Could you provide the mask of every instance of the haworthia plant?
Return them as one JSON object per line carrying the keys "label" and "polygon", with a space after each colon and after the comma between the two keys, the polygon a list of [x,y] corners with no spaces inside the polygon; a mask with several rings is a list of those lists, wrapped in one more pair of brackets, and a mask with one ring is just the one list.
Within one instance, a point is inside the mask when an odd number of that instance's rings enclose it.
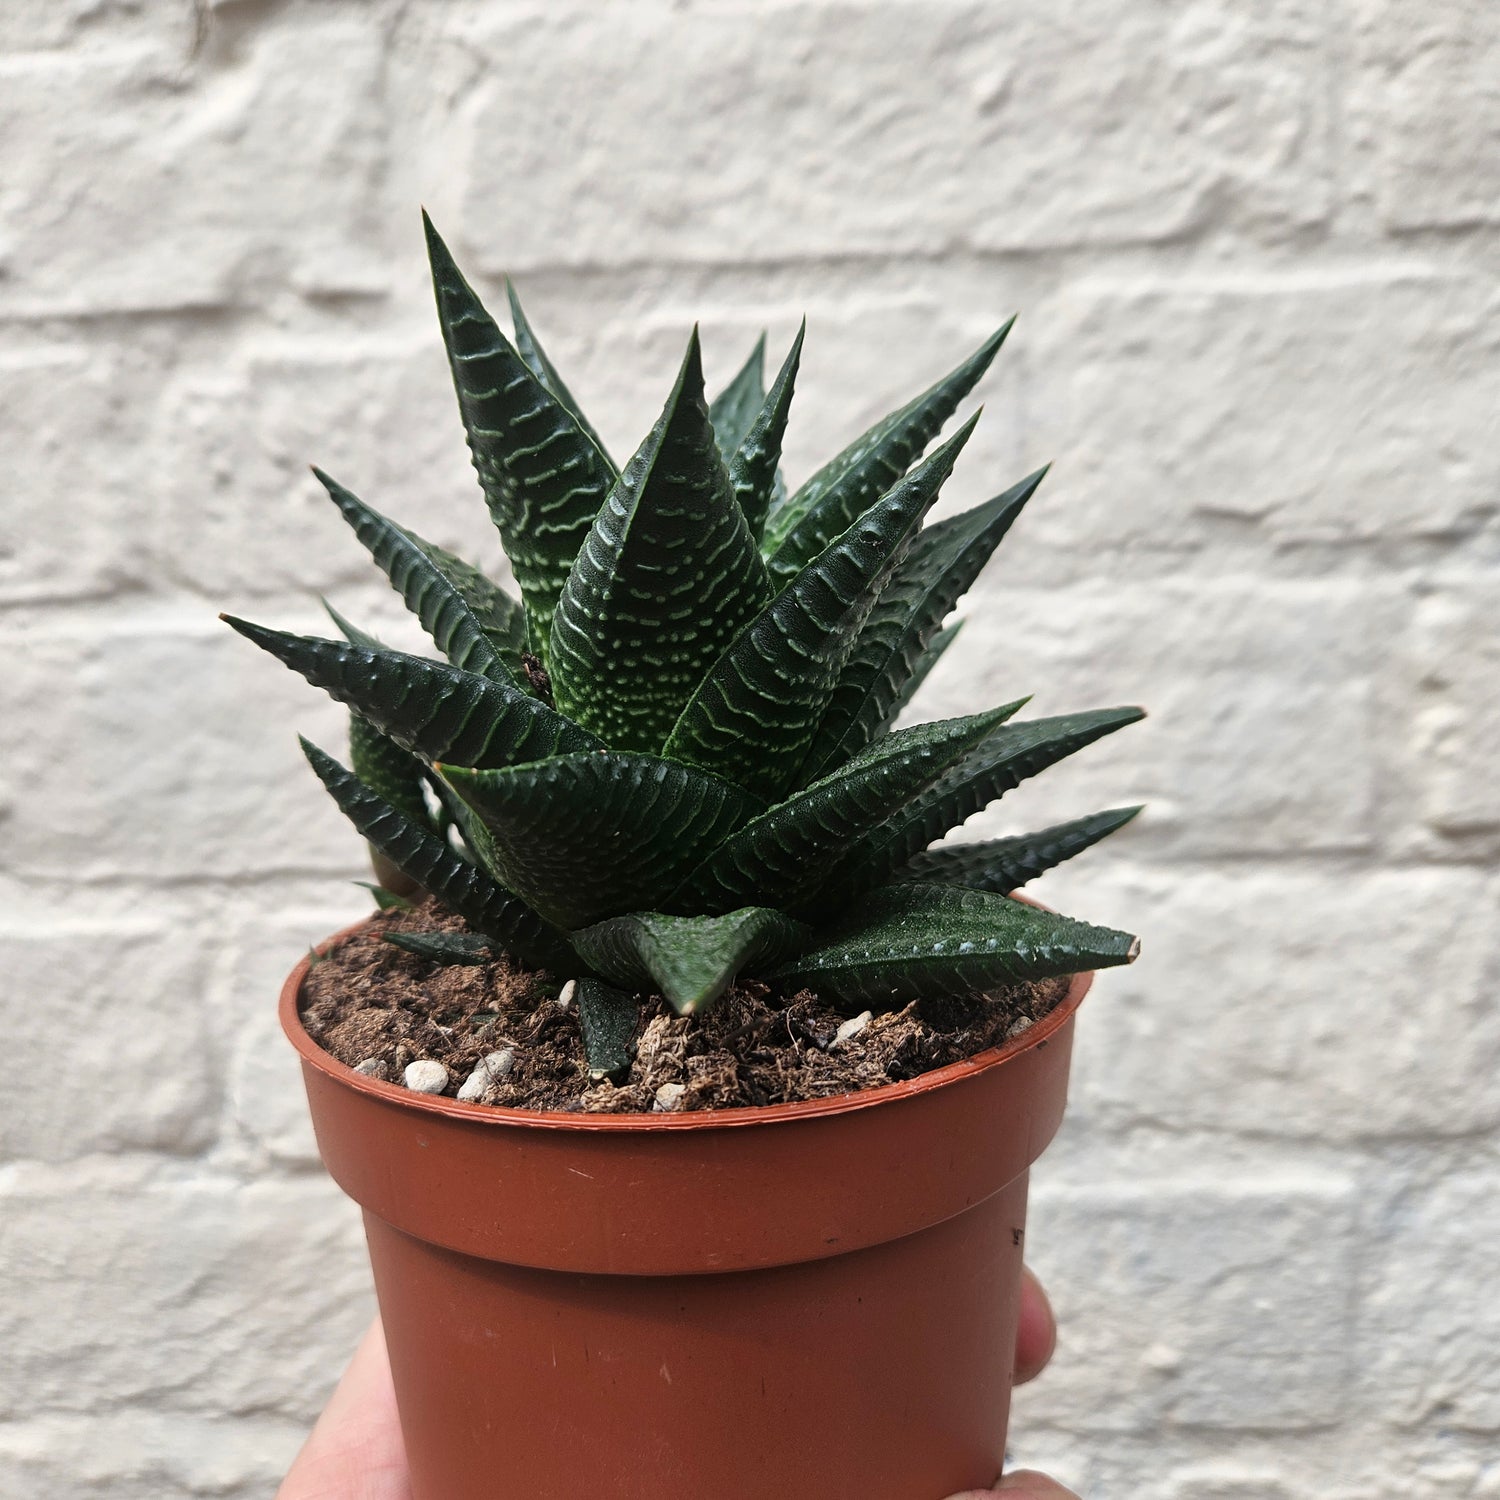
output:
{"label": "haworthia plant", "polygon": [[503,334],[429,222],[428,241],[442,331],[479,482],[519,586],[520,597],[319,474],[333,502],[445,659],[393,651],[331,610],[342,641],[288,634],[225,616],[232,626],[351,709],[351,767],[303,742],[315,772],[370,846],[383,887],[428,891],[465,919],[469,933],[403,934],[401,945],[438,962],[475,963],[497,952],[579,983],[587,1068],[601,1078],[628,1067],[638,996],[657,992],[683,1013],[702,1012],[740,976],[867,1009],[1131,961],[1136,940],[1016,902],[1009,893],[1127,823],[1138,808],[1103,812],[1027,835],[930,847],[1027,777],[1141,716],[1132,707],[1021,720],[1024,703],[895,731],[892,726],[959,628],[950,613],[1042,481],[1042,470],[969,511],[923,527],[973,428],[973,419],[927,452],[997,354],[1010,325],[789,493],[779,467],[804,336],[800,330],[767,389],[764,337],[720,395],[707,398],[696,330],[654,428],[620,471],[555,368],[507,282],[514,338]]}

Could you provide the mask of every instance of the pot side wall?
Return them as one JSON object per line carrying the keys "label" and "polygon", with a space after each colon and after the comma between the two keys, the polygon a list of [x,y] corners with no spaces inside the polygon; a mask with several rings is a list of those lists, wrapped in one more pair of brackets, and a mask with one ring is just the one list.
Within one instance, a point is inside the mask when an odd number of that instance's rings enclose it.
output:
{"label": "pot side wall", "polygon": [[418,1500],[580,1500],[922,1500],[992,1484],[1001,1470],[1010,1396],[1026,1197],[1025,1175],[984,1203],[928,1230],[858,1252],[757,1271],[687,1277],[581,1275],[505,1265],[433,1247],[367,1215],[366,1226]]}

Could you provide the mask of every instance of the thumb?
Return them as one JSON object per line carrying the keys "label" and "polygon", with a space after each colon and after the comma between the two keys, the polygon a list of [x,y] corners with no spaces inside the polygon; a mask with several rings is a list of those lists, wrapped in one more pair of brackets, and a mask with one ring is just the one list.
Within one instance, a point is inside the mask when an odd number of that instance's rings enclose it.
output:
{"label": "thumb", "polygon": [[1035,1471],[1014,1471],[1001,1480],[996,1488],[996,1492],[1013,1496],[1015,1500],[1050,1500],[1078,1500],[1077,1496],[1056,1481]]}

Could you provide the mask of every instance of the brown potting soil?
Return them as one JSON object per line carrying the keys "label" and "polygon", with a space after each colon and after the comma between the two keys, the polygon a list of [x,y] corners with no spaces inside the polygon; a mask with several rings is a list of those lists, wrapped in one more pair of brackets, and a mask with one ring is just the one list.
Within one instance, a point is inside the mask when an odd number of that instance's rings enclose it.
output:
{"label": "brown potting soil", "polygon": [[509,1050],[515,1058],[507,1075],[490,1083],[481,1102],[517,1108],[608,1113],[714,1109],[787,1103],[864,1090],[911,1078],[998,1045],[1043,1017],[1067,993],[1067,978],[1024,983],[983,994],[919,1001],[873,1017],[854,1035],[840,1040],[836,1033],[850,1015],[806,991],[783,997],[751,979],[739,982],[702,1016],[679,1017],[660,996],[644,999],[631,1070],[618,1084],[589,1078],[575,1005],[558,1003],[570,976],[526,969],[504,957],[478,964],[444,965],[402,950],[383,938],[385,931],[464,932],[464,922],[431,899],[410,910],[386,910],[313,964],[302,991],[302,1019],[308,1034],[341,1063],[399,1084],[409,1063],[430,1058],[449,1073],[445,1094],[454,1096],[486,1055]]}

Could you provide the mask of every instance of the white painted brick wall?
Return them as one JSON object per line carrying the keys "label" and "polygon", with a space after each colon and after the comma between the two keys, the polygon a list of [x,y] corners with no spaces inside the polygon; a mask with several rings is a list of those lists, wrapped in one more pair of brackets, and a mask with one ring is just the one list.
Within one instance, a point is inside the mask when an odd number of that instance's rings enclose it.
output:
{"label": "white painted brick wall", "polygon": [[339,713],[217,626],[219,607],[311,627],[320,589],[387,630],[400,614],[304,471],[314,460],[435,539],[496,557],[467,467],[425,286],[415,205],[425,201],[487,286],[514,269],[551,347],[618,452],[652,419],[694,317],[721,377],[763,324],[781,341],[809,313],[803,396],[788,445],[798,475],[1019,308],[949,508],[1055,458],[1058,467],[981,587],[967,636],[931,685],[934,714],[1032,690],[1044,711],[1143,700],[1154,718],[1016,794],[994,827],[1143,798],[1152,810],[1113,846],[1047,878],[1051,901],[1144,933],[1140,965],[1102,981],[1082,1020],[1072,1116],[1037,1180],[1032,1246],[1064,1324],[1055,1369],[1017,1400],[1015,1449],[1104,1500],[1500,1500],[1500,1006],[1500,528],[1500,318],[1500,10],[1479,0],[1197,0],[1193,3],[663,0],[7,0],[0,8],[0,965],[0,1494],[16,1500],[243,1500],[268,1494],[370,1311],[357,1216],[321,1176],[272,1002],[297,952],[360,910],[356,845],[297,757],[294,728],[337,742]]}

